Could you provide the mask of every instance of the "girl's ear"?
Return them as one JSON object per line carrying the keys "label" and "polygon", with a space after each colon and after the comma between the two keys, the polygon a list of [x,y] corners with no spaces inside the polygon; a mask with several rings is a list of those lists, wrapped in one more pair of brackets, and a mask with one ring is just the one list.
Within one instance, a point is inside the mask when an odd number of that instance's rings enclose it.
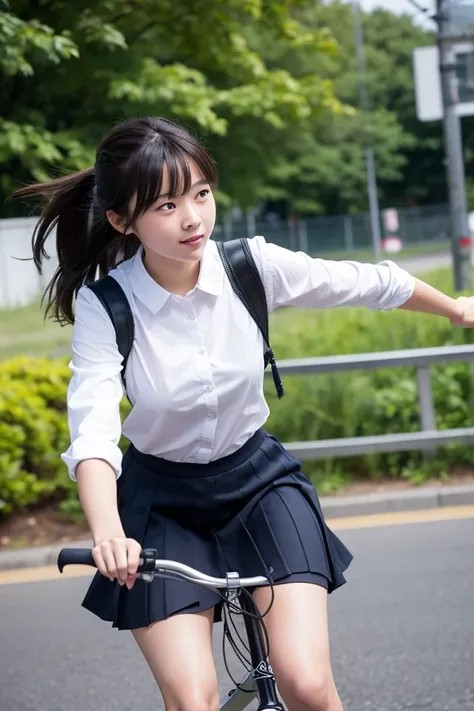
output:
{"label": "girl's ear", "polygon": [[133,228],[129,227],[125,230],[126,222],[126,218],[125,218],[112,210],[107,210],[106,215],[109,222],[116,231],[125,235],[133,234]]}

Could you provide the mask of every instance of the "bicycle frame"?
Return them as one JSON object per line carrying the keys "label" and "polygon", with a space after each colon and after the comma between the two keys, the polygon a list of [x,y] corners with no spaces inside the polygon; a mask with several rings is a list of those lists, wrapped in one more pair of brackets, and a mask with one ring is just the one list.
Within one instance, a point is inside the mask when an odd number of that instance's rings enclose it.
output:
{"label": "bicycle frame", "polygon": [[[244,619],[249,645],[253,669],[241,685],[242,690],[237,688],[231,691],[228,699],[221,704],[221,711],[242,711],[256,698],[260,699],[259,711],[284,711],[282,706],[278,699],[275,682],[272,670],[265,656],[262,633],[257,621],[248,615],[244,615]],[[253,613],[252,603],[244,596],[240,596],[240,604],[243,611]]]}

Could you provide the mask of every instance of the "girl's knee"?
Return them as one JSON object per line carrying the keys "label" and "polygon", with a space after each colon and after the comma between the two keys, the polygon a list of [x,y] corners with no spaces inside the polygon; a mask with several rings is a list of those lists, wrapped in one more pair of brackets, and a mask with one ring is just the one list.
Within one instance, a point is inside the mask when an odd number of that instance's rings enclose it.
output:
{"label": "girl's knee", "polygon": [[166,711],[219,711],[220,707],[220,700],[217,692],[207,692],[196,689],[190,689],[187,691],[183,689],[178,698],[165,704]]}
{"label": "girl's knee", "polygon": [[330,671],[326,673],[296,671],[294,674],[279,682],[279,688],[283,698],[290,711],[344,711]]}

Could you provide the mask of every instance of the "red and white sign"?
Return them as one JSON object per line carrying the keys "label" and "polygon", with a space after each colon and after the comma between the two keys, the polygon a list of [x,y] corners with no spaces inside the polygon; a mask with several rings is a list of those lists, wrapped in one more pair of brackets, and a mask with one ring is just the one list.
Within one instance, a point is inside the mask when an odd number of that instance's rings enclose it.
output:
{"label": "red and white sign", "polygon": [[403,244],[401,240],[397,237],[393,236],[389,236],[381,240],[381,246],[383,251],[389,253],[397,253],[401,251]]}
{"label": "red and white sign", "polygon": [[383,213],[383,219],[386,232],[393,233],[398,232],[400,224],[399,223],[399,217],[398,210],[394,209],[386,209]]}

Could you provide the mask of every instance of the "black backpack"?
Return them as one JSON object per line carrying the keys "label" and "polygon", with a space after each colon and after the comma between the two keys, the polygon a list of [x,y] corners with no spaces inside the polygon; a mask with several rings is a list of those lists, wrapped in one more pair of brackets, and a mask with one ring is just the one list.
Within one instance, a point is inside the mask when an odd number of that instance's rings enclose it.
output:
{"label": "black backpack", "polygon": [[[265,368],[270,364],[278,398],[283,398],[284,391],[275,360],[269,341],[269,333],[268,312],[265,291],[256,265],[249,247],[247,239],[243,238],[224,242],[216,242],[225,271],[233,289],[246,308],[258,327],[262,334],[265,346],[264,361]],[[122,378],[125,388],[125,369],[134,338],[134,324],[132,312],[127,298],[122,288],[113,277],[107,275],[88,285],[102,303],[110,318],[115,330],[118,349],[123,358]]]}

